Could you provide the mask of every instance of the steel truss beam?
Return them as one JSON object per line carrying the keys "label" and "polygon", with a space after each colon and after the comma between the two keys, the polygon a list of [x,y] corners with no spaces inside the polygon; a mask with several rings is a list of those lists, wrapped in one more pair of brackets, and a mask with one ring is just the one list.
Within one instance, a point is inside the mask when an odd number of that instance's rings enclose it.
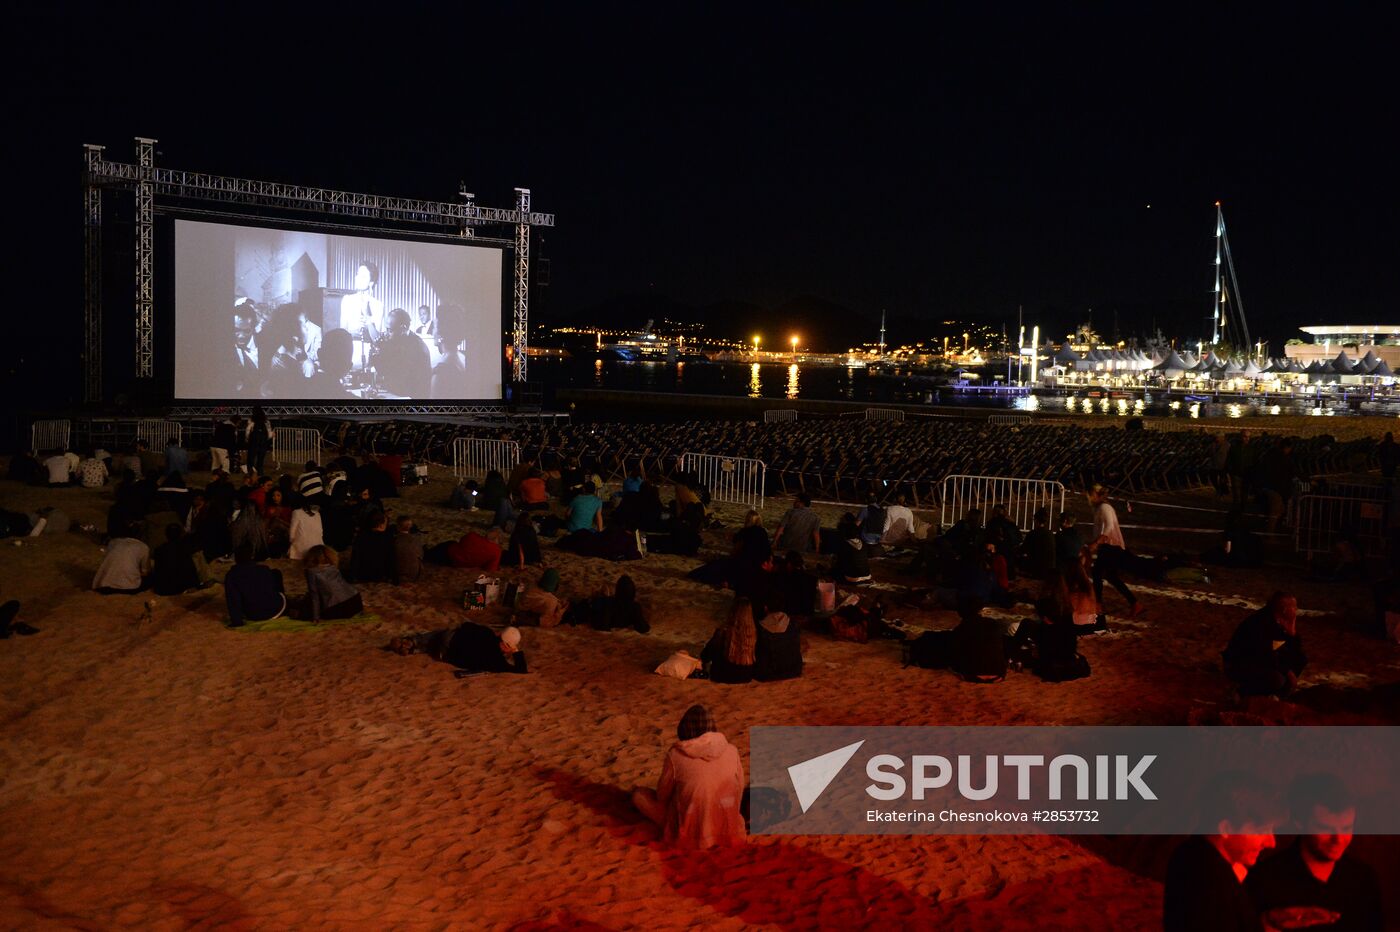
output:
{"label": "steel truss beam", "polygon": [[102,189],[95,179],[95,168],[102,160],[102,145],[85,145],[86,156],[84,254],[84,402],[96,403],[101,402],[103,361],[101,298],[101,251]]}
{"label": "steel truss beam", "polygon": [[136,185],[136,212],[135,219],[136,241],[135,255],[136,271],[135,279],[136,291],[136,377],[144,379],[154,377],[153,301],[153,252],[154,200],[151,180],[154,163],[154,139],[136,137],[139,176]]}
{"label": "steel truss beam", "polygon": [[[362,194],[307,186],[249,180],[203,173],[154,168],[149,178],[155,193],[164,198],[207,200],[352,216],[388,222],[433,224],[453,226],[484,224],[527,224],[531,226],[554,226],[554,214],[526,211],[522,219],[521,210],[483,207],[470,200],[457,203]],[[142,181],[141,166],[100,160],[93,170],[98,183],[133,187]]]}
{"label": "steel truss beam", "polygon": [[[521,218],[516,227],[513,315],[513,380],[519,387],[527,381],[528,359],[528,308],[531,223]],[[531,193],[529,188],[516,188],[517,202],[516,214],[525,219],[530,216]]]}

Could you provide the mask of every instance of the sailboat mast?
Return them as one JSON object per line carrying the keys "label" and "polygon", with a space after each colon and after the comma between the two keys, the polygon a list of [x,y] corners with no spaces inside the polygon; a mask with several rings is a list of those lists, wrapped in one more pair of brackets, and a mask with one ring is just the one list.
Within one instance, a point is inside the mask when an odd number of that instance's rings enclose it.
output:
{"label": "sailboat mast", "polygon": [[1215,260],[1215,276],[1212,315],[1212,346],[1216,345],[1220,338],[1221,308],[1225,299],[1222,283],[1222,241],[1224,229],[1223,213],[1220,201],[1216,201],[1217,217],[1215,236],[1216,255]]}

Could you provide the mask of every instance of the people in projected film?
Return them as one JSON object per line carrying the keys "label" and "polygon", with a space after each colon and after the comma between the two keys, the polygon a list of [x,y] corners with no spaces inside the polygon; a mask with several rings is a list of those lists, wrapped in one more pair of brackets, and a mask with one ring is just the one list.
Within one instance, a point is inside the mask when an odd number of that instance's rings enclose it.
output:
{"label": "people in projected film", "polygon": [[382,397],[447,399],[468,397],[465,358],[466,312],[459,304],[441,304],[435,313],[421,305],[415,315],[400,307],[385,311],[373,293],[379,270],[369,261],[358,265],[354,291],[341,297],[337,314],[333,305],[322,327],[322,309],[296,301],[275,305],[261,305],[246,296],[235,299],[231,316],[233,346],[226,356],[224,382],[232,397],[341,399]]}

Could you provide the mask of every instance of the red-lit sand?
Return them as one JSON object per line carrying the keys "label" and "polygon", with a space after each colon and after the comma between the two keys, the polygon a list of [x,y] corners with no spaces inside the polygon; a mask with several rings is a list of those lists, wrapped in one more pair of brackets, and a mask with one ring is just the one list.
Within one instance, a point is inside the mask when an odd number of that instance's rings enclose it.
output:
{"label": "red-lit sand", "polygon": [[[724,611],[728,596],[684,580],[691,561],[665,556],[620,566],[550,553],[569,594],[586,593],[626,571],[635,578],[653,619],[653,634],[528,629],[524,638],[533,675],[454,679],[448,666],[378,651],[392,634],[456,623],[467,573],[434,568],[414,587],[367,586],[364,601],[381,621],[302,634],[247,634],[223,628],[222,589],[160,600],[151,623],[138,624],[144,598],[98,596],[85,590],[101,555],[89,536],[74,534],[0,548],[0,598],[21,598],[40,635],[0,642],[0,926],[12,928],[668,928],[1143,928],[1158,925],[1160,847],[1125,852],[1114,845],[1055,837],[755,838],[742,850],[694,854],[664,849],[625,803],[631,785],[652,782],[682,710],[703,701],[747,760],[749,727],[758,724],[1023,724],[1176,723],[1217,718],[1228,706],[1214,663],[1241,609],[1153,595],[1145,617],[1083,644],[1094,671],[1089,680],[1053,686],[1022,672],[995,686],[966,685],[947,673],[900,668],[898,646],[886,640],[862,646],[812,637],[806,677],[788,683],[735,687],[658,678],[650,670],[674,648],[698,650]],[[1305,682],[1365,686],[1400,679],[1396,650],[1352,633],[1366,599],[1299,583],[1302,608],[1343,610],[1301,622],[1312,664]],[[0,504],[17,510],[53,502],[82,522],[101,524],[111,493],[28,489],[0,482]],[[393,505],[442,539],[484,519],[434,508],[447,486],[436,482]],[[1288,572],[1216,572],[1210,591],[1261,600]],[[946,627],[953,617],[895,609],[907,622]],[[293,564],[282,562],[294,591],[302,588]]]}

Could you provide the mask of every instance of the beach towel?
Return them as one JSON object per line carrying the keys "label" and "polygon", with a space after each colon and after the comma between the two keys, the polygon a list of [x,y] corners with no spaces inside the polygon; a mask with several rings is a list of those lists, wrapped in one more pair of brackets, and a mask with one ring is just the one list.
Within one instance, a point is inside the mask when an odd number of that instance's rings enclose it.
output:
{"label": "beach towel", "polygon": [[283,617],[265,621],[249,622],[232,630],[245,633],[280,632],[288,633],[312,631],[322,631],[337,626],[378,622],[381,618],[375,613],[362,613],[347,619],[326,620],[316,623]]}

